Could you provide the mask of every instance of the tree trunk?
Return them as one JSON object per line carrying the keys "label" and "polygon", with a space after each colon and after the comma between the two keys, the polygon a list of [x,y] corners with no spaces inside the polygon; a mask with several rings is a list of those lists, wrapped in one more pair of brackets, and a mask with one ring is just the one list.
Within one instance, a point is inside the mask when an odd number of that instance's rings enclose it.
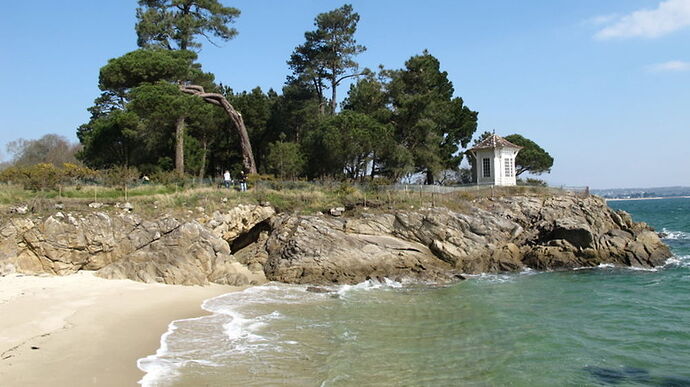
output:
{"label": "tree trunk", "polygon": [[198,175],[200,184],[203,182],[204,175],[206,166],[206,161],[208,149],[208,142],[205,138],[202,142],[202,157],[201,164]]}
{"label": "tree trunk", "polygon": [[372,181],[373,181],[375,177],[376,159],[376,154],[374,151],[372,155],[371,170],[371,176],[370,174]]}
{"label": "tree trunk", "polygon": [[331,84],[332,92],[330,107],[330,114],[333,115],[335,114],[337,105],[336,99],[337,95],[336,93],[337,81],[335,77],[334,76],[331,80]]}
{"label": "tree trunk", "polygon": [[206,93],[202,86],[194,85],[180,85],[180,90],[185,93],[199,96],[206,102],[222,107],[232,122],[234,127],[237,132],[240,139],[240,145],[243,158],[243,170],[248,174],[256,174],[257,170],[249,137],[242,117],[227,100],[223,95],[215,93]]}
{"label": "tree trunk", "polygon": [[175,127],[175,139],[176,143],[175,156],[175,165],[178,176],[184,176],[185,169],[184,162],[184,140],[185,120],[185,116],[181,116],[176,120]]}

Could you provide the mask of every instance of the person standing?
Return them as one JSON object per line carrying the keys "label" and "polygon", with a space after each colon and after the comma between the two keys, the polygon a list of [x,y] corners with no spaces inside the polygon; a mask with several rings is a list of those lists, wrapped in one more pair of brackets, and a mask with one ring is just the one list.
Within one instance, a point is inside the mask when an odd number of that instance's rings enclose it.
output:
{"label": "person standing", "polygon": [[223,179],[225,188],[230,188],[231,180],[231,176],[229,171],[227,170],[226,170],[223,175]]}
{"label": "person standing", "polygon": [[240,191],[242,192],[246,192],[247,190],[247,185],[246,176],[244,172],[245,171],[241,171],[240,178]]}

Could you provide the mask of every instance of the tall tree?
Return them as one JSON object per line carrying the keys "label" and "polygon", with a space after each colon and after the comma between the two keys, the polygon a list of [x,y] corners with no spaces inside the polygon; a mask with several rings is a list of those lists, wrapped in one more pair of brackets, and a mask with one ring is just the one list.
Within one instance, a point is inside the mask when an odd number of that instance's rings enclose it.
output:
{"label": "tall tree", "polygon": [[516,177],[525,172],[536,174],[549,173],[554,161],[553,157],[541,147],[533,141],[526,138],[518,134],[514,134],[505,137],[505,139],[516,145],[523,147],[518,154],[515,161]]}
{"label": "tall tree", "polygon": [[[184,51],[201,47],[201,43],[196,40],[198,36],[203,36],[206,40],[215,45],[212,36],[225,42],[237,35],[237,30],[229,26],[241,14],[237,8],[223,6],[218,0],[138,0],[136,32],[138,39],[137,43],[141,47],[161,47],[171,50],[177,49]],[[175,128],[175,136],[176,150],[175,155],[177,174],[184,174],[184,145],[186,117],[183,113],[176,117]]]}
{"label": "tall tree", "polygon": [[366,47],[357,43],[354,37],[359,19],[359,14],[354,12],[351,5],[347,4],[334,10],[317,15],[315,22],[316,30],[305,32],[305,43],[295,48],[288,63],[293,71],[293,77],[308,79],[318,96],[321,108],[321,113],[325,113],[326,100],[324,94],[325,83],[331,88],[331,97],[329,105],[329,112],[334,115],[337,104],[337,87],[343,80],[357,75],[358,63],[354,60],[355,56],[365,51]]}
{"label": "tall tree", "polygon": [[389,177],[396,178],[400,170],[394,171],[401,158],[406,157],[398,153],[405,151],[394,143],[392,136],[392,112],[389,108],[390,99],[386,91],[383,77],[377,77],[375,73],[365,69],[357,82],[351,85],[346,99],[343,104],[344,112],[356,112],[367,116],[385,127],[386,136],[375,139],[378,146],[374,147],[370,156],[370,170],[372,179],[376,174],[384,173]]}
{"label": "tall tree", "polygon": [[140,47],[157,46],[172,50],[175,49],[184,50],[200,48],[201,44],[196,40],[199,35],[207,39],[210,43],[215,44],[212,38],[227,41],[237,35],[237,30],[229,26],[241,14],[237,8],[223,6],[218,0],[138,0],[139,6],[136,11],[137,20],[136,29],[138,39],[137,43]]}
{"label": "tall tree", "polygon": [[[202,72],[199,65],[194,63],[197,54],[189,51],[173,51],[157,48],[140,49],[110,60],[100,71],[98,84],[103,93],[95,102],[95,106],[89,109],[92,114],[91,121],[78,129],[78,137],[86,147],[82,155],[88,163],[90,158],[99,159],[102,165],[104,161],[99,149],[91,149],[95,147],[108,146],[104,141],[89,139],[95,135],[106,135],[112,136],[125,126],[129,145],[127,149],[134,151],[132,147],[144,150],[143,154],[131,153],[141,163],[144,158],[148,158],[147,163],[154,162],[152,148],[160,148],[161,137],[166,140],[165,134],[151,136],[160,129],[173,127],[173,122],[168,122],[170,117],[174,118],[187,114],[189,105],[193,105],[194,99],[181,93],[173,83],[177,80],[192,78],[200,82],[212,83],[212,76]],[[141,120],[138,125],[130,125],[133,119],[131,114],[114,119],[107,119],[116,112],[130,109],[135,108],[135,116],[156,122],[154,126],[149,125],[146,136],[141,131],[147,129]],[[124,154],[122,150],[118,152],[104,152],[116,158],[106,162],[116,164],[128,164],[132,161],[131,157],[122,158]],[[152,95],[167,96],[163,99],[154,99],[168,104],[149,104]],[[135,93],[132,91],[143,87],[146,92]],[[130,106],[134,98],[139,98],[139,102]],[[183,167],[183,160],[178,159],[178,165]],[[104,121],[96,125],[99,120]],[[158,116],[155,120],[149,119]],[[127,117],[124,122],[122,117]]]}
{"label": "tall tree", "polygon": [[463,155],[459,149],[466,147],[476,130],[478,113],[465,106],[462,98],[453,96],[454,92],[453,84],[448,80],[447,72],[440,70],[440,61],[426,51],[421,55],[414,56],[407,61],[404,69],[387,72],[391,79],[388,86],[393,109],[393,119],[396,129],[396,141],[408,149],[413,158],[415,171],[426,174],[426,184],[434,184],[435,175],[444,169],[458,169]]}

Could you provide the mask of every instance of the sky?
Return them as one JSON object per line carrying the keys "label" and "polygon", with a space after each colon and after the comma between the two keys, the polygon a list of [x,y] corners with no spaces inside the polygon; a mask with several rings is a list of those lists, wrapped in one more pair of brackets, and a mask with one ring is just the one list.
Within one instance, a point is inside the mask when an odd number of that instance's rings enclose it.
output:
{"label": "sky", "polygon": [[[429,0],[424,2],[401,0],[351,1],[361,18],[355,38],[368,49],[357,58],[361,67],[403,68],[405,60],[427,49],[438,58],[466,105],[480,113],[478,133],[495,130],[498,135],[519,133],[537,142],[556,159],[550,174],[540,176],[552,185],[587,186],[594,188],[648,187],[681,185],[690,186],[690,0],[474,0]],[[9,158],[4,144],[19,138],[34,139],[54,132],[76,142],[76,128],[90,119],[87,109],[98,95],[98,71],[108,60],[136,49],[135,18],[136,0],[99,1],[87,0],[56,1],[40,0],[7,2],[0,16],[0,36],[6,37],[0,55],[0,160]],[[217,47],[206,42],[198,56],[206,71],[214,72],[217,80],[239,92],[257,87],[280,90],[289,71],[286,61],[293,49],[304,41],[304,32],[312,29],[315,15],[342,6],[341,0],[220,0],[242,11],[234,26],[240,32],[236,38]],[[343,97],[347,87],[338,90]]]}

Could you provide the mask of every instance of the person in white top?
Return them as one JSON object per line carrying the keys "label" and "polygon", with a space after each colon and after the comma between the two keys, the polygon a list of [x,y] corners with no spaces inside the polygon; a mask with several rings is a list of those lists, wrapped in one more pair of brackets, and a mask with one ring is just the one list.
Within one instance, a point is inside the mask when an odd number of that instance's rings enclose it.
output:
{"label": "person in white top", "polygon": [[229,171],[227,170],[223,173],[224,184],[226,188],[230,188],[231,180],[231,176]]}

